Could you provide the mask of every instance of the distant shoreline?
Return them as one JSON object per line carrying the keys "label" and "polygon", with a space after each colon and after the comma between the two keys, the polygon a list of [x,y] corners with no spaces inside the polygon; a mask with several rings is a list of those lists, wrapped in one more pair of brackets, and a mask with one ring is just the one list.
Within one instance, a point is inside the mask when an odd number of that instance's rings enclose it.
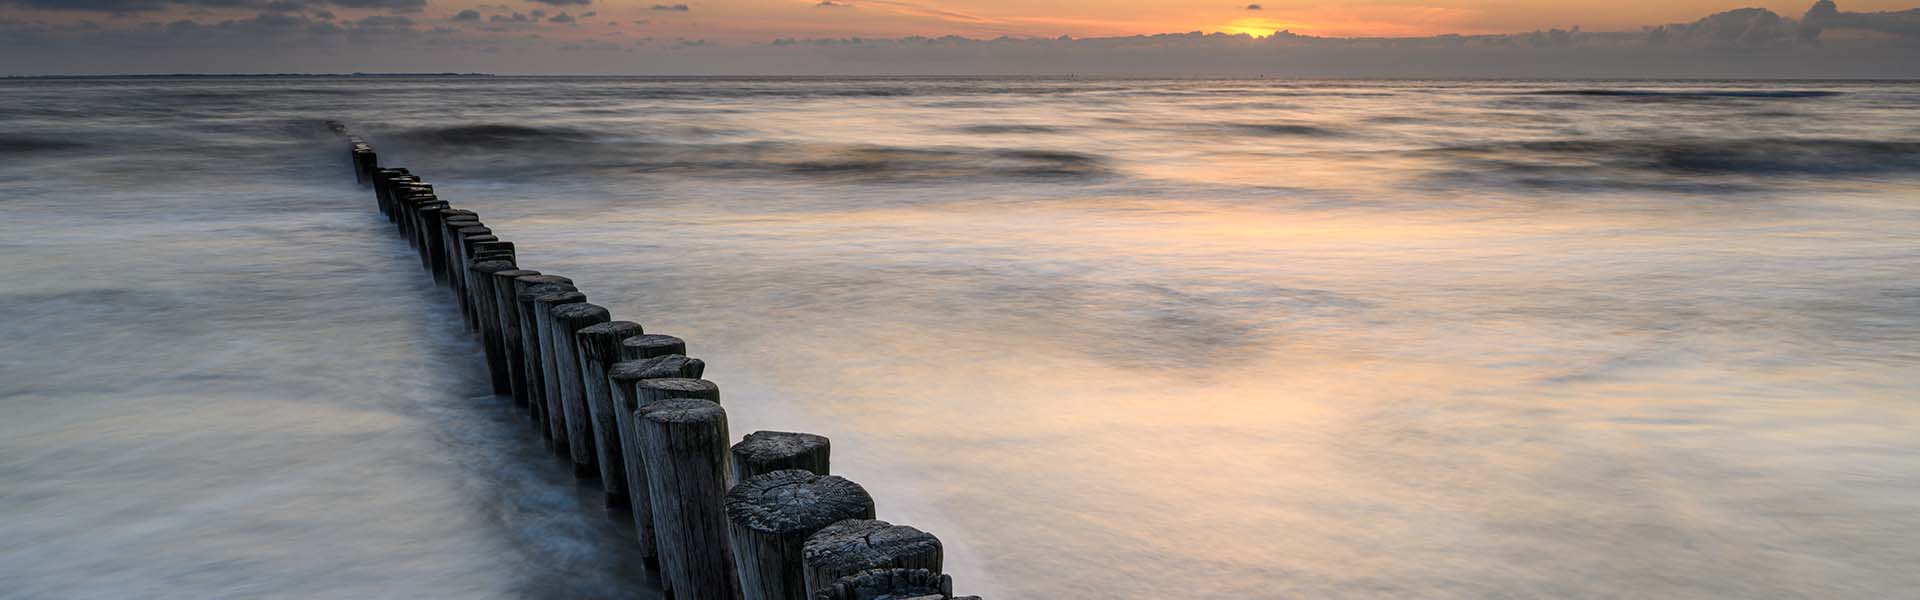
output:
{"label": "distant shoreline", "polygon": [[568,79],[643,80],[1017,80],[1181,80],[1372,81],[1577,82],[1750,82],[1782,83],[1803,82],[1868,83],[1920,83],[1920,78],[1850,77],[1809,78],[1801,77],[1663,77],[1638,78],[1616,77],[1300,77],[1241,75],[1144,76],[1017,75],[923,75],[907,74],[873,75],[581,75],[566,74],[506,75],[488,73],[179,73],[157,74],[19,75],[0,75],[0,81],[42,80],[209,79]]}

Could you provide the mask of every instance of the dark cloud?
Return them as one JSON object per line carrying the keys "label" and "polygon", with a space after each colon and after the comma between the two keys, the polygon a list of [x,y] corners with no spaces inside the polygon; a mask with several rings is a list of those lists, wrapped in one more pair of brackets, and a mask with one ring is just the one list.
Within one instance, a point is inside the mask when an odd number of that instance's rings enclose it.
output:
{"label": "dark cloud", "polygon": [[591,18],[597,16],[597,11],[589,11],[581,14],[580,17],[583,18]]}
{"label": "dark cloud", "polygon": [[527,15],[516,12],[509,15],[492,15],[488,20],[493,23],[525,23],[533,21]]}
{"label": "dark cloud", "polygon": [[347,22],[348,26],[353,29],[363,31],[390,31],[410,29],[414,25],[414,21],[408,17],[395,15],[373,15],[354,21]]}
{"label": "dark cloud", "polygon": [[127,13],[163,10],[172,6],[211,8],[247,8],[279,12],[295,12],[327,5],[347,8],[387,10],[397,12],[416,12],[425,7],[428,0],[0,0],[0,5],[10,5],[39,10],[80,11]]}
{"label": "dark cloud", "polygon": [[1841,12],[1832,0],[1821,0],[1813,5],[1802,18],[1802,38],[1814,41],[1825,29],[1845,29],[1874,32],[1905,38],[1920,38],[1920,9],[1891,12],[1857,13]]}
{"label": "dark cloud", "polygon": [[469,9],[463,10],[453,16],[448,20],[456,22],[479,22],[482,18],[481,14],[476,10]]}
{"label": "dark cloud", "polygon": [[688,4],[674,4],[672,5],[656,4],[651,7],[651,10],[660,11],[686,12],[691,10]]}
{"label": "dark cloud", "polygon": [[339,7],[362,9],[375,9],[402,12],[416,12],[422,10],[427,4],[427,0],[325,0],[324,3]]}
{"label": "dark cloud", "polygon": [[1259,4],[1250,4],[1245,6],[1245,10],[1252,11],[1259,11],[1263,10],[1263,6]]}
{"label": "dark cloud", "polygon": [[564,11],[547,19],[549,22],[560,23],[575,23],[576,19]]}
{"label": "dark cloud", "polygon": [[822,8],[849,7],[851,6],[844,3],[836,2],[833,0],[821,0],[814,6]]}
{"label": "dark cloud", "polygon": [[567,6],[581,6],[590,5],[593,0],[529,0],[527,1],[556,6],[564,7]]}
{"label": "dark cloud", "polygon": [[547,12],[543,9],[532,9],[528,14],[532,19],[538,20],[543,19],[547,16]]}

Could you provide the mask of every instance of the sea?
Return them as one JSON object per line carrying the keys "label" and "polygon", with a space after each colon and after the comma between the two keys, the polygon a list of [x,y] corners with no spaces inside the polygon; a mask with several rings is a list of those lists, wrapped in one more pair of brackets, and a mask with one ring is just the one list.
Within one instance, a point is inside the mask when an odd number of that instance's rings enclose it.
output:
{"label": "sea", "polygon": [[0,80],[0,598],[661,598],[624,519],[572,473],[508,399],[491,394],[479,346],[353,177],[336,120],[516,244],[522,267],[568,276],[616,317],[684,338],[720,388],[734,437],[762,429],[829,435],[834,469],[874,495],[880,518],[938,535],[958,591],[997,600],[1083,599],[1896,598],[1920,587],[1920,83],[1891,81],[1501,81],[400,77],[157,77]]}

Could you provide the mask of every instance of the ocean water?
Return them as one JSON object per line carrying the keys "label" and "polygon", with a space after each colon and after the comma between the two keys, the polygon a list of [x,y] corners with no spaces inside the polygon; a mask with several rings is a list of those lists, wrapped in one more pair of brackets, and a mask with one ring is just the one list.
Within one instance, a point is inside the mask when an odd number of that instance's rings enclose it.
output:
{"label": "ocean water", "polygon": [[458,311],[381,219],[322,121],[338,119],[519,246],[523,266],[569,276],[617,317],[686,338],[722,389],[734,436],[766,428],[831,435],[836,470],[872,491],[881,517],[940,535],[960,591],[995,598],[1888,598],[1920,589],[1920,87],[1900,82],[1684,82],[214,78],[0,81],[0,594],[3,598],[659,597],[621,525],[504,400],[489,395],[477,344],[458,331]]}

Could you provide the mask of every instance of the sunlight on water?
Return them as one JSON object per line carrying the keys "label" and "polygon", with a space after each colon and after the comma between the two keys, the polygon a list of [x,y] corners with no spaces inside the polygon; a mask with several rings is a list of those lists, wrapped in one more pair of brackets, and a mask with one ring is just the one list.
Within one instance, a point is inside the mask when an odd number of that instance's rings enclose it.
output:
{"label": "sunlight on water", "polygon": [[456,311],[381,224],[319,120],[339,118],[519,246],[522,265],[571,277],[617,317],[685,338],[723,389],[735,436],[757,429],[814,431],[834,438],[836,470],[873,491],[882,518],[939,534],[960,591],[996,598],[1886,597],[1919,586],[1920,476],[1914,467],[1920,363],[1920,130],[1911,125],[1920,86],[1884,83],[1622,83],[915,80],[500,80],[9,82],[0,85],[0,202],[6,206],[0,360],[0,585],[24,597],[602,596],[655,594],[622,532],[503,400],[487,398],[476,345],[455,332]]}

